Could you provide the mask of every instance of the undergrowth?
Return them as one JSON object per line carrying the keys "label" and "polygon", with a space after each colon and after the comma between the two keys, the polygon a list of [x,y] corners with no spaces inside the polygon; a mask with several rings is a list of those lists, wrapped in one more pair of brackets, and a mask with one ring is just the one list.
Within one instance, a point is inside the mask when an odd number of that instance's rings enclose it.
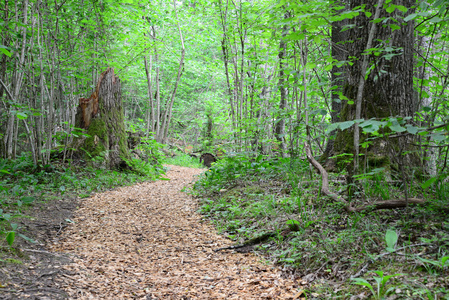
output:
{"label": "undergrowth", "polygon": [[[345,299],[355,295],[370,295],[375,299],[382,299],[391,294],[398,299],[448,299],[449,295],[449,219],[446,213],[439,208],[446,206],[449,194],[441,195],[449,187],[447,183],[439,182],[436,189],[424,189],[418,184],[408,188],[411,195],[420,195],[428,199],[425,205],[397,209],[370,211],[362,213],[347,213],[342,204],[333,202],[320,194],[321,177],[311,174],[307,161],[296,159],[271,159],[261,156],[250,158],[243,156],[236,156],[222,159],[205,172],[195,184],[193,193],[200,197],[200,211],[214,223],[218,231],[239,243],[243,242],[267,232],[276,233],[269,240],[259,245],[257,249],[263,252],[274,262],[288,267],[306,284],[310,294],[322,299],[337,298]],[[366,174],[361,180],[348,186],[341,177],[333,176],[331,189],[343,195],[352,194],[353,201],[369,203],[403,195],[403,187],[395,182],[389,184],[382,170],[377,169]]]}
{"label": "undergrowth", "polygon": [[200,163],[198,158],[193,157],[187,154],[183,153],[179,151],[175,151],[173,157],[170,157],[164,158],[163,163],[166,164],[179,166],[184,167],[199,168],[203,168],[204,166]]}
{"label": "undergrowth", "polygon": [[18,225],[15,220],[24,216],[27,207],[38,201],[45,201],[52,198],[68,196],[87,197],[92,193],[112,189],[119,186],[132,185],[139,182],[157,179],[164,171],[162,164],[151,161],[145,161],[135,158],[128,162],[132,170],[117,170],[97,169],[81,161],[62,163],[56,160],[47,165],[34,165],[30,155],[24,154],[14,160],[0,159],[0,239],[5,239],[11,247],[17,235],[30,241],[29,237],[18,233]]}

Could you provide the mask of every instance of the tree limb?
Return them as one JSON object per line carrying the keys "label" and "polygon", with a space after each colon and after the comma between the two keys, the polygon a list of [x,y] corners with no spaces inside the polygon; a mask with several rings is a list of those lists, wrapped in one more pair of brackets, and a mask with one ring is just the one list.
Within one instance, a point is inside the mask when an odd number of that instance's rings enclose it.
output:
{"label": "tree limb", "polygon": [[[362,212],[367,210],[388,209],[402,207],[407,207],[407,201],[404,199],[399,199],[389,200],[378,202],[372,204],[364,205],[356,207],[352,207],[350,203],[345,199],[337,194],[333,193],[329,190],[329,183],[328,174],[326,170],[318,163],[312,155],[310,147],[306,142],[305,145],[305,150],[307,158],[311,165],[317,169],[320,173],[322,177],[322,182],[321,193],[329,197],[334,201],[344,203],[346,211],[351,212]],[[421,204],[426,202],[426,200],[417,198],[408,198],[408,204]]]}

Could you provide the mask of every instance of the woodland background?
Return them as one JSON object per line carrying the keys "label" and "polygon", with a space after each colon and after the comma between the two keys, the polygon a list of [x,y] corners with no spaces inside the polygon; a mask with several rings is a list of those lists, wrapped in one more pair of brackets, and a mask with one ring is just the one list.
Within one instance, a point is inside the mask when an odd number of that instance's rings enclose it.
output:
{"label": "woodland background", "polygon": [[[364,132],[377,132],[379,127],[389,127],[392,131],[424,136],[419,141],[423,158],[433,156],[430,172],[436,174],[436,163],[445,170],[445,96],[447,81],[445,1],[385,1],[382,14],[373,24],[377,24],[377,35],[371,38],[372,47],[366,48],[370,23],[363,24],[373,16],[376,1],[361,3],[354,1],[311,1],[294,3],[261,1],[169,2],[165,1],[142,4],[124,2],[68,1],[60,3],[43,1],[31,2],[5,2],[2,21],[1,70],[1,157],[15,158],[23,152],[31,152],[34,162],[49,163],[51,149],[59,145],[69,145],[74,131],[76,109],[79,99],[92,93],[101,73],[109,67],[113,68],[123,84],[122,92],[128,129],[141,131],[163,143],[170,137],[186,146],[202,144],[207,147],[222,147],[232,151],[256,151],[269,155],[273,147],[281,153],[295,155],[302,152],[302,142],[307,139],[318,153],[323,153],[334,128],[346,129],[355,123],[347,123],[330,126],[330,122],[364,120],[360,125]],[[407,90],[400,93],[409,111],[391,112],[386,116],[341,116],[339,105],[348,103],[354,107],[357,96],[344,91],[347,80],[360,81],[344,67],[360,63],[367,57],[366,80],[368,87],[370,77],[383,76],[391,85],[380,82],[364,89],[365,99],[375,89],[384,91],[384,96],[392,107],[391,90],[402,90],[407,83]],[[392,71],[395,58],[402,60],[401,51],[412,61],[407,63],[408,81],[395,81]],[[394,39],[382,36],[379,28],[386,28],[387,34],[400,35]],[[402,32],[412,25],[409,35]],[[425,130],[439,125],[438,131]]]}
{"label": "woodland background", "polygon": [[[70,188],[100,190],[89,183],[96,176],[83,173],[76,167],[89,165],[90,174],[101,172],[106,153],[89,153],[74,142],[86,134],[75,124],[79,98],[86,98],[94,92],[101,74],[110,67],[121,82],[121,96],[130,151],[139,144],[141,149],[125,159],[132,170],[155,179],[163,170],[164,155],[173,155],[169,148],[188,154],[206,152],[221,158],[197,183],[195,193],[202,197],[202,212],[212,218],[225,234],[238,241],[271,241],[279,246],[273,255],[278,262],[299,268],[302,276],[332,278],[345,281],[350,274],[360,276],[367,271],[360,253],[382,256],[382,248],[394,253],[400,244],[417,250],[408,256],[416,265],[410,272],[427,272],[433,276],[429,282],[403,283],[424,298],[436,298],[448,293],[438,276],[448,272],[447,158],[449,152],[447,115],[449,74],[448,29],[448,1],[379,0],[361,1],[232,1],[150,1],[116,0],[16,1],[2,0],[0,35],[0,156],[4,198],[0,215],[10,228],[1,229],[11,245],[17,228],[10,212],[12,203],[28,204],[34,201],[35,187],[43,182],[61,196]],[[265,225],[241,214],[249,203],[257,203],[269,221]],[[347,263],[337,264],[336,258],[344,249],[354,249]],[[112,172],[105,187],[120,184],[119,174]],[[427,239],[419,246],[433,249],[430,253],[414,246],[420,239]],[[372,294],[380,298],[388,293],[383,289]],[[390,277],[377,273],[383,281],[383,288]],[[399,224],[406,227],[403,231],[390,229]],[[317,178],[309,162],[321,172]],[[137,181],[130,175],[124,175],[130,183]],[[324,256],[328,265],[318,266]],[[356,241],[364,239],[364,250]],[[351,238],[341,235],[350,229]],[[324,249],[316,250],[324,239]],[[360,280],[356,284],[371,285]]]}

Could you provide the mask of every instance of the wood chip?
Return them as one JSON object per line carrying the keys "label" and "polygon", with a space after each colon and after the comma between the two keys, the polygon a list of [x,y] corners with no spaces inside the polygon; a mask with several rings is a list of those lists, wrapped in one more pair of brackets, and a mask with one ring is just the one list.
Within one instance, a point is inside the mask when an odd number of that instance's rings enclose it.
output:
{"label": "wood chip", "polygon": [[227,252],[214,252],[213,248],[231,245],[231,241],[217,234],[213,227],[203,221],[201,216],[196,213],[198,209],[197,201],[181,190],[192,182],[193,178],[205,170],[170,166],[166,176],[170,181],[147,182],[98,194],[84,200],[74,219],[75,223],[67,228],[59,242],[52,245],[52,251],[75,254],[74,262],[66,266],[73,276],[61,275],[57,280],[71,298],[84,299],[298,299],[302,294],[297,283],[279,278],[279,270],[266,267],[256,255]]}

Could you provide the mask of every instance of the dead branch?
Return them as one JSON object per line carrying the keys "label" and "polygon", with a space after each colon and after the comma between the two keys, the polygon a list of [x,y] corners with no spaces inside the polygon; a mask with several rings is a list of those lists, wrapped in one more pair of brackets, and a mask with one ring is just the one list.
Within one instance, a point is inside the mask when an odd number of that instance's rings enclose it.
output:
{"label": "dead branch", "polygon": [[330,192],[329,188],[329,184],[328,175],[327,171],[316,161],[311,152],[310,146],[305,142],[305,147],[306,155],[308,160],[320,173],[322,177],[322,182],[321,193],[329,197],[336,202],[340,202],[345,204],[345,209],[349,212],[362,212],[367,210],[388,209],[394,208],[405,207],[409,204],[421,204],[427,201],[426,200],[417,198],[408,198],[408,201],[405,199],[388,200],[374,203],[357,207],[352,207],[348,201],[342,197],[337,196],[337,194]]}

